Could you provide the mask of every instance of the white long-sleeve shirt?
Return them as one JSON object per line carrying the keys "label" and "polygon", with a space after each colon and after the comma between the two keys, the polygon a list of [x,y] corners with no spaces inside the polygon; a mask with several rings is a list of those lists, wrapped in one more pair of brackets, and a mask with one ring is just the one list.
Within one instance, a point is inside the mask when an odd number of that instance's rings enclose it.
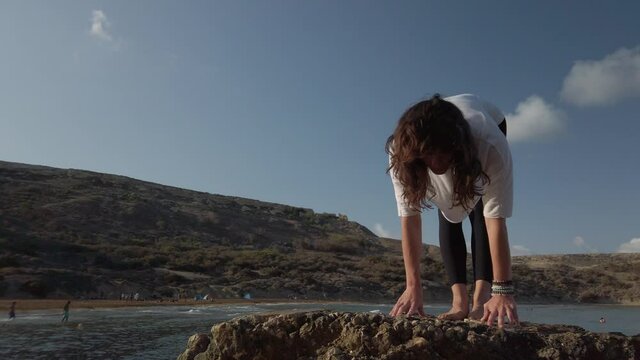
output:
{"label": "white long-sleeve shirt", "polygon": [[[503,113],[494,105],[472,94],[461,94],[443,99],[454,104],[460,110],[470,126],[472,135],[478,150],[478,158],[484,172],[490,177],[490,182],[482,186],[482,196],[476,196],[466,210],[460,205],[453,207],[453,183],[451,169],[441,175],[434,174],[429,168],[430,181],[433,187],[432,191],[427,190],[427,199],[436,206],[449,222],[460,223],[468,214],[482,197],[484,206],[483,215],[488,218],[507,218],[512,215],[513,201],[513,172],[511,154],[506,138],[498,126],[504,119]],[[408,206],[402,194],[403,188],[392,169],[391,174],[398,210],[398,216],[410,216],[420,213]]]}

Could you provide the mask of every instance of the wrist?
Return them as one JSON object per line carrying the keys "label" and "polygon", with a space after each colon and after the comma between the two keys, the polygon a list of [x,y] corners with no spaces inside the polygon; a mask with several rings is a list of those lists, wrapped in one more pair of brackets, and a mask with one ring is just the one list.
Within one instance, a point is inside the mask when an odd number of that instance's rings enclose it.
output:
{"label": "wrist", "polygon": [[506,296],[513,296],[515,293],[515,288],[512,280],[504,281],[494,280],[492,283],[491,290],[491,294],[493,295]]}
{"label": "wrist", "polygon": [[512,302],[515,298],[515,295],[498,294],[492,293],[491,296],[492,298],[505,299],[512,300]]}

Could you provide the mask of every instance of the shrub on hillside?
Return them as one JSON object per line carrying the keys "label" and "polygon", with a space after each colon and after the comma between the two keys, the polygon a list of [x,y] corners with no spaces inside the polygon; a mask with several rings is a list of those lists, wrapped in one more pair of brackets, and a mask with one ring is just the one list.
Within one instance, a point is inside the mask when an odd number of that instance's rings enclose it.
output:
{"label": "shrub on hillside", "polygon": [[185,263],[181,262],[181,263],[172,264],[169,268],[173,270],[182,271],[194,272],[201,273],[207,273],[209,270],[209,268],[201,264],[195,263]]}
{"label": "shrub on hillside", "polygon": [[353,236],[336,233],[330,233],[327,238],[317,240],[314,245],[314,249],[318,251],[339,253],[353,255],[361,253],[366,246],[366,240]]}
{"label": "shrub on hillside", "polygon": [[86,294],[95,291],[96,281],[102,280],[85,273],[82,273],[69,271],[49,270],[44,276],[43,280],[47,285],[50,288],[61,290],[69,294]]}
{"label": "shrub on hillside", "polygon": [[173,273],[165,273],[161,276],[164,284],[175,285],[180,285],[186,283],[190,283],[191,281],[183,277]]}
{"label": "shrub on hillside", "polygon": [[114,264],[110,257],[111,256],[109,256],[105,254],[97,254],[94,258],[92,262],[94,266],[104,268],[110,269],[114,269]]}
{"label": "shrub on hillside", "polygon": [[593,303],[597,302],[602,299],[601,298],[600,294],[593,290],[589,289],[580,293],[577,298],[578,302],[585,303]]}
{"label": "shrub on hillside", "polygon": [[20,267],[21,265],[17,258],[14,256],[6,255],[2,255],[4,256],[0,256],[0,268],[11,267]]}
{"label": "shrub on hillside", "polygon": [[51,290],[45,282],[39,279],[34,280],[29,280],[22,284],[19,289],[24,292],[25,292],[37,298],[46,298],[47,295]]}
{"label": "shrub on hillside", "polygon": [[150,253],[150,251],[147,247],[137,246],[120,246],[114,250],[114,257],[125,259],[129,258],[130,259],[139,259],[144,257]]}
{"label": "shrub on hillside", "polygon": [[172,298],[177,297],[178,293],[175,289],[168,287],[162,287],[156,290],[156,291],[161,298]]}
{"label": "shrub on hillside", "polygon": [[106,254],[97,254],[93,259],[93,266],[114,270],[128,270],[144,268],[148,267],[148,265],[143,259],[139,259],[123,258]]}
{"label": "shrub on hillside", "polygon": [[145,267],[152,267],[150,268],[164,266],[169,260],[168,256],[162,255],[147,255],[141,260]]}
{"label": "shrub on hillside", "polygon": [[36,256],[39,249],[40,251],[40,241],[27,238],[12,238],[11,240],[7,239],[0,239],[0,247],[4,250],[11,250],[16,253],[31,256]]}
{"label": "shrub on hillside", "polygon": [[238,251],[233,255],[229,254],[230,259],[230,264],[243,268],[243,267],[250,268],[256,268],[271,265],[282,260],[282,255],[278,251],[272,248],[265,248],[267,249]]}

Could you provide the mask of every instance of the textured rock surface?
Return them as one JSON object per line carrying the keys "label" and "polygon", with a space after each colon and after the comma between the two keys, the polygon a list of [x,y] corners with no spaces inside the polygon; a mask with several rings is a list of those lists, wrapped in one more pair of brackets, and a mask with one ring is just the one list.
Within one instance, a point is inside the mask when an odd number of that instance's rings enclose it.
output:
{"label": "textured rock surface", "polygon": [[197,334],[190,337],[187,343],[187,348],[178,358],[178,360],[194,360],[195,356],[202,353],[206,351],[210,343],[210,339],[207,334]]}
{"label": "textured rock surface", "polygon": [[[317,311],[317,312],[245,316],[215,325],[212,329],[212,340],[207,349],[195,356],[194,360],[224,359],[447,359],[640,359],[640,335],[629,337],[619,333],[592,334],[577,326],[547,325],[525,323],[517,329],[500,330],[476,323],[442,321],[430,316],[425,318],[392,318],[381,314]],[[191,337],[189,350],[194,350]]]}

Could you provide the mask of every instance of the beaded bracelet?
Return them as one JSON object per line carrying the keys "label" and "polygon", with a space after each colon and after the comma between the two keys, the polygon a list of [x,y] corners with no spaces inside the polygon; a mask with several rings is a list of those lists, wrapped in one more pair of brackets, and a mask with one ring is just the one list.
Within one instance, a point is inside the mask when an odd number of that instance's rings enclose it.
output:
{"label": "beaded bracelet", "polygon": [[514,295],[515,293],[515,291],[513,290],[509,291],[492,291],[491,294],[494,295]]}
{"label": "beaded bracelet", "polygon": [[509,280],[505,281],[493,281],[491,291],[492,295],[514,295],[515,291],[515,288],[513,284],[513,281]]}
{"label": "beaded bracelet", "polygon": [[492,280],[492,285],[503,286],[511,286],[513,285],[513,281],[511,280],[498,281],[494,280],[493,282]]}
{"label": "beaded bracelet", "polygon": [[492,289],[491,294],[494,295],[514,295],[515,293],[515,289],[513,288],[504,288],[500,289]]}
{"label": "beaded bracelet", "polygon": [[492,288],[512,288],[515,286],[512,284],[508,285],[492,285]]}

